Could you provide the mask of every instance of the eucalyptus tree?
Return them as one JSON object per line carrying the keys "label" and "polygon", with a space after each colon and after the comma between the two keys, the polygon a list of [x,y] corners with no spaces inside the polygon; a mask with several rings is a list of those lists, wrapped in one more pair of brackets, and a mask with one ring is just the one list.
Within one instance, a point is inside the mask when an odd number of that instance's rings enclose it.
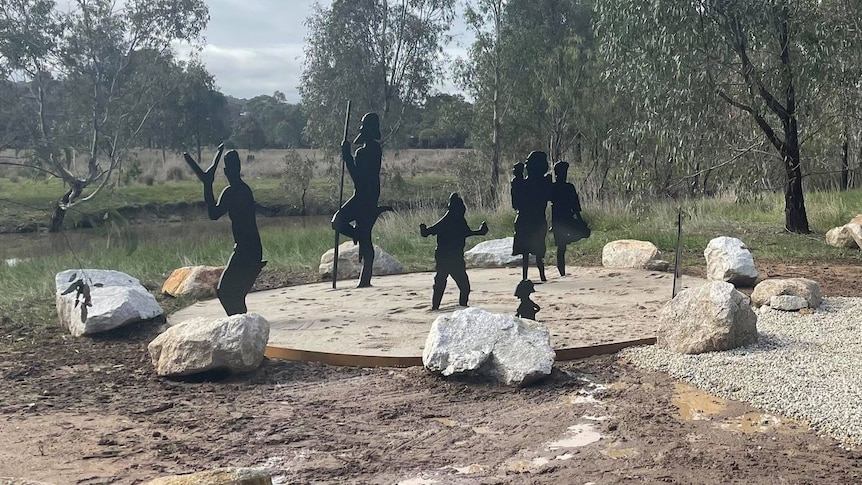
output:
{"label": "eucalyptus tree", "polygon": [[[198,42],[209,17],[204,0],[129,0],[119,3],[108,0],[76,0],[61,9],[51,0],[7,0],[0,5],[0,61],[9,75],[29,82],[29,109],[38,133],[34,152],[35,160],[42,170],[64,181],[69,188],[56,204],[49,230],[60,231],[67,208],[93,198],[107,185],[122,163],[129,147],[137,138],[153,111],[169,90],[150,63],[172,63],[171,46],[174,41]],[[85,167],[78,167],[72,149],[87,153]],[[54,75],[60,82],[61,93],[51,93]]]}
{"label": "eucalyptus tree", "polygon": [[592,61],[594,42],[591,25],[591,8],[583,0],[509,0],[505,5],[503,29],[503,60],[509,65],[505,72],[511,77],[513,110],[511,123],[518,125],[517,132],[527,136],[529,144],[535,145],[536,140],[547,140],[549,156],[553,162],[560,161],[581,130],[577,125],[587,123],[584,105],[589,103],[588,95],[597,75]]}
{"label": "eucalyptus tree", "polygon": [[216,88],[214,78],[198,60],[192,60],[180,72],[180,79],[174,92],[175,105],[163,104],[161,112],[171,113],[178,117],[176,128],[176,136],[171,145],[175,148],[183,148],[190,145],[195,147],[197,152],[197,160],[201,160],[202,145],[216,146],[229,136],[229,129],[226,97]]}
{"label": "eucalyptus tree", "polygon": [[481,115],[490,111],[491,120],[489,137],[490,161],[490,193],[497,194],[499,185],[502,138],[502,120],[505,114],[506,106],[504,102],[505,94],[510,86],[509,80],[503,74],[502,36],[503,24],[503,16],[506,0],[475,0],[466,4],[465,19],[474,32],[474,42],[470,49],[469,60],[463,60],[456,65],[457,77],[460,85],[473,95],[478,116],[474,119],[473,144],[481,149],[486,143],[482,143],[486,131],[482,125],[477,125],[483,117]]}
{"label": "eucalyptus tree", "polygon": [[442,73],[442,47],[448,40],[447,32],[454,15],[454,0],[333,0],[330,6],[315,5],[314,12],[306,21],[309,32],[306,42],[305,59],[300,88],[302,103],[308,117],[306,136],[315,146],[331,145],[341,138],[344,108],[350,99],[357,112],[372,111],[379,112],[386,141],[397,132],[406,112],[422,102]]}
{"label": "eucalyptus tree", "polygon": [[[805,125],[806,119],[823,99],[818,96],[828,89],[823,71],[832,69],[853,48],[858,48],[859,29],[843,29],[848,19],[836,14],[836,10],[851,5],[849,1],[823,2],[819,0],[782,1],[778,0],[671,0],[659,2],[645,2],[638,0],[596,0],[597,29],[602,41],[601,52],[607,62],[609,77],[622,92],[634,93],[647,119],[677,120],[676,129],[682,131],[692,130],[692,121],[731,109],[744,114],[762,138],[776,153],[784,174],[785,228],[790,232],[809,233],[809,225],[804,202],[801,146],[806,127],[809,131],[818,128]],[[722,129],[712,123],[705,129]]]}
{"label": "eucalyptus tree", "polygon": [[300,148],[302,144],[302,134],[306,121],[300,105],[288,103],[284,94],[278,90],[271,95],[263,95],[257,96],[248,101],[245,112],[257,120],[265,134],[265,146],[272,148]]}

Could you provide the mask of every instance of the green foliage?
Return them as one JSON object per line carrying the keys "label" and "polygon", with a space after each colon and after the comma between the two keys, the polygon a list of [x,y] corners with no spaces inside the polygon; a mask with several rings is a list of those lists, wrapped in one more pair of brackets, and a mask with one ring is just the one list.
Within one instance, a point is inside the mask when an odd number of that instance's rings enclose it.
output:
{"label": "green foliage", "polygon": [[290,150],[283,156],[284,170],[284,185],[289,197],[300,203],[300,215],[306,215],[306,195],[313,177],[316,161],[308,156],[302,156],[295,150]]}
{"label": "green foliage", "polygon": [[343,137],[343,117],[332,114],[343,112],[348,100],[352,100],[356,113],[372,111],[380,114],[384,140],[396,133],[405,113],[423,101],[441,74],[442,43],[453,17],[454,0],[414,0],[407,2],[361,0],[335,0],[327,7],[317,4],[307,23],[309,34],[305,49],[306,66],[300,84],[302,103],[309,120],[304,133],[313,146],[325,146]]}
{"label": "green foliage", "polygon": [[[32,127],[33,165],[50,175],[61,179],[71,187],[58,202],[59,210],[54,211],[50,230],[60,230],[67,209],[79,202],[89,200],[110,183],[114,174],[120,171],[125,155],[142,131],[154,109],[172,89],[175,77],[164,74],[178,65],[170,52],[173,41],[197,42],[208,20],[208,10],[203,0],[135,2],[120,5],[109,0],[95,0],[59,7],[49,0],[17,0],[6,3],[0,12],[0,73],[5,81],[16,82],[23,74],[28,95],[21,100],[29,118],[23,124]],[[79,165],[69,154],[82,152],[86,162]]]}

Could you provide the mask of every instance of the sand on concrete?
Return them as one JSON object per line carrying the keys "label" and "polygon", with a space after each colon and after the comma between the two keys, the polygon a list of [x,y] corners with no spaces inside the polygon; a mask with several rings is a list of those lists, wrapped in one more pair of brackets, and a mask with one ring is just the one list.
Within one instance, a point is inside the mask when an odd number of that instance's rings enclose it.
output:
{"label": "sand on concrete", "polygon": [[[258,313],[271,323],[269,345],[291,349],[352,354],[413,357],[421,355],[432,322],[439,316],[459,309],[457,286],[450,279],[440,310],[429,310],[434,272],[373,277],[371,288],[354,288],[356,281],[338,281],[338,289],[332,290],[330,281],[250,293],[247,298],[249,312]],[[671,297],[673,278],[671,273],[630,269],[611,269],[599,267],[571,267],[566,277],[559,277],[549,267],[548,282],[537,284],[533,299],[541,308],[536,319],[548,327],[554,349],[578,347],[655,337],[660,309]],[[470,305],[495,313],[514,314],[519,302],[512,294],[520,278],[520,268],[488,268],[468,270],[471,283]],[[169,316],[169,324],[175,324],[194,317],[220,318],[225,315],[218,301],[214,299],[196,303]],[[704,280],[687,276],[682,281],[682,288],[703,284]],[[535,276],[536,268],[531,268],[531,277]]]}

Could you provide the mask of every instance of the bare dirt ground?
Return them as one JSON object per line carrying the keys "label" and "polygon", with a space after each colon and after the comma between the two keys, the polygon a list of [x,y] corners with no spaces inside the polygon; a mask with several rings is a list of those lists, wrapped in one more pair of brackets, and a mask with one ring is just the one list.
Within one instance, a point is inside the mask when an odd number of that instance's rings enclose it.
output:
{"label": "bare dirt ground", "polygon": [[[480,383],[439,379],[420,369],[361,369],[269,360],[252,375],[179,381],[155,377],[145,347],[158,332],[158,323],[134,326],[97,338],[72,338],[54,329],[0,319],[0,477],[11,476],[62,484],[140,483],[159,476],[227,466],[268,466],[279,483],[602,484],[659,483],[696,484],[862,484],[862,452],[842,449],[835,440],[818,436],[803,425],[760,413],[744,404],[710,398],[661,374],[641,371],[611,356],[558,364],[553,374],[537,386],[514,390]],[[758,264],[763,277],[804,276],[819,281],[825,296],[862,296],[862,269],[848,265],[825,265],[814,262],[796,265]],[[283,276],[270,274],[261,283],[285,281]],[[703,277],[702,270],[694,268],[687,272]]]}

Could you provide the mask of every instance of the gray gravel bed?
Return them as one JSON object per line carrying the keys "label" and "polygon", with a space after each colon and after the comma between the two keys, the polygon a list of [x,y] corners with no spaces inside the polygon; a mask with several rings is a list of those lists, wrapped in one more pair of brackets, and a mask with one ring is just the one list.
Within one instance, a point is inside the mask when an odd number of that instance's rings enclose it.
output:
{"label": "gray gravel bed", "polygon": [[651,345],[623,350],[618,356],[642,368],[664,372],[723,398],[744,401],[765,411],[807,421],[813,429],[832,436],[849,446],[862,445],[862,298],[826,297],[821,307],[812,313],[786,312],[769,309],[758,311],[759,342],[755,345],[723,352],[713,352],[696,355],[681,355]]}

